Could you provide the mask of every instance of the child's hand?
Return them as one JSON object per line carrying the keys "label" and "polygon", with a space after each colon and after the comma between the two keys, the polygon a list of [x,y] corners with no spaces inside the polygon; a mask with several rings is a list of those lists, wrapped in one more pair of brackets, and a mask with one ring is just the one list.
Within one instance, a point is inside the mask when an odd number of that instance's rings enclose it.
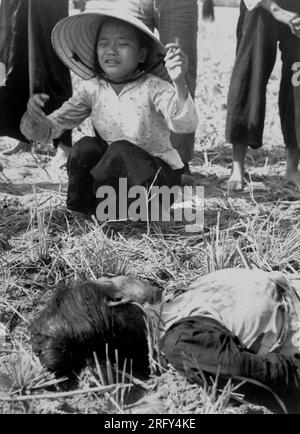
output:
{"label": "child's hand", "polygon": [[50,99],[49,95],[40,93],[42,94],[34,94],[29,100],[27,104],[27,111],[28,113],[35,122],[38,123],[45,117],[45,112],[44,114],[43,107],[45,106],[45,102]]}
{"label": "child's hand", "polygon": [[178,43],[174,42],[175,43],[170,43],[166,45],[167,53],[165,57],[165,64],[168,71],[170,77],[174,84],[183,80],[188,68],[188,59],[184,52],[180,48]]}

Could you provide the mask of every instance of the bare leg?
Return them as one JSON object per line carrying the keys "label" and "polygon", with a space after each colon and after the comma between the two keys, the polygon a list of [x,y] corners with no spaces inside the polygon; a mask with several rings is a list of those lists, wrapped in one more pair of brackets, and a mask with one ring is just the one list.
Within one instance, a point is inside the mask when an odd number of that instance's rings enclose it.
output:
{"label": "bare leg", "polygon": [[292,182],[293,183],[300,189],[300,173],[298,169],[298,167],[300,156],[300,150],[295,148],[287,148],[286,151],[286,167],[285,178]]}
{"label": "bare leg", "polygon": [[53,158],[50,164],[51,167],[56,168],[61,168],[65,166],[66,166],[67,160],[70,153],[71,148],[59,143],[59,145],[58,145],[55,157]]}
{"label": "bare leg", "polygon": [[235,191],[239,191],[243,190],[244,184],[244,167],[245,159],[247,151],[247,145],[237,144],[233,144],[232,147],[233,164],[232,169],[232,173],[228,181],[228,190]]}

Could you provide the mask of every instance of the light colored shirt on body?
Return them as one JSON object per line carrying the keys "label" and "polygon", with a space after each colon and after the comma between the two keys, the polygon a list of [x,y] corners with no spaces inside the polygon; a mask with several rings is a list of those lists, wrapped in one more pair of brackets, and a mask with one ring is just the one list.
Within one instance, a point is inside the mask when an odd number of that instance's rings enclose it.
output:
{"label": "light colored shirt on body", "polygon": [[208,317],[217,321],[238,337],[241,343],[258,354],[263,355],[275,350],[288,355],[300,352],[300,341],[293,338],[293,333],[291,329],[291,320],[299,318],[300,311],[299,300],[293,300],[289,282],[281,272],[267,272],[260,270],[234,269],[222,269],[200,277],[180,295],[156,309],[160,314],[160,332],[161,336],[176,322],[184,318],[198,315]]}
{"label": "light colored shirt on body", "polygon": [[182,161],[177,151],[172,146],[170,140],[170,131],[178,133],[188,133],[193,132],[197,129],[198,118],[194,102],[189,94],[182,109],[178,110],[175,89],[171,84],[153,75],[150,74],[136,81],[126,84],[118,95],[109,83],[102,79],[95,79],[83,82],[74,95],[59,108],[37,125],[33,123],[30,117],[26,112],[21,121],[21,131],[28,139],[46,142],[59,137],[65,130],[74,128],[82,123],[90,115],[93,127],[109,145],[117,140],[126,140],[140,147],[152,155],[160,158],[170,165],[173,169],[179,169],[183,167]]}

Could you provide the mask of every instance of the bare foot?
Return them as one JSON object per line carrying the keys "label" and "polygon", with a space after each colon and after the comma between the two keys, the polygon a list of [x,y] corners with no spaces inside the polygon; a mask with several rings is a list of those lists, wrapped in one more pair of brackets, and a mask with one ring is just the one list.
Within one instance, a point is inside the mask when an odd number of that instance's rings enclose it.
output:
{"label": "bare foot", "polygon": [[227,184],[227,188],[228,192],[233,191],[242,191],[244,187],[244,178],[242,174],[236,174],[232,173],[229,179]]}
{"label": "bare foot", "polygon": [[10,156],[11,155],[16,154],[19,152],[30,152],[32,147],[31,143],[27,142],[19,141],[16,145],[9,149],[2,152],[2,155]]}
{"label": "bare foot", "polygon": [[300,191],[300,173],[297,169],[297,171],[290,172],[286,172],[284,178],[289,181],[292,182]]}
{"label": "bare foot", "polygon": [[59,144],[57,148],[57,151],[55,156],[50,163],[49,166],[54,169],[60,169],[66,166],[67,160],[70,153],[70,148],[63,145]]}

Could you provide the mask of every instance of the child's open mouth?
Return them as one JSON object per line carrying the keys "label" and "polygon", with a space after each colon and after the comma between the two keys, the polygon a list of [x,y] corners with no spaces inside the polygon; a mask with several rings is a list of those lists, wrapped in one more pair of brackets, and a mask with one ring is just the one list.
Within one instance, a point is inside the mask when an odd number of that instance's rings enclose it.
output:
{"label": "child's open mouth", "polygon": [[116,65],[120,63],[116,60],[106,60],[105,63],[109,65]]}

